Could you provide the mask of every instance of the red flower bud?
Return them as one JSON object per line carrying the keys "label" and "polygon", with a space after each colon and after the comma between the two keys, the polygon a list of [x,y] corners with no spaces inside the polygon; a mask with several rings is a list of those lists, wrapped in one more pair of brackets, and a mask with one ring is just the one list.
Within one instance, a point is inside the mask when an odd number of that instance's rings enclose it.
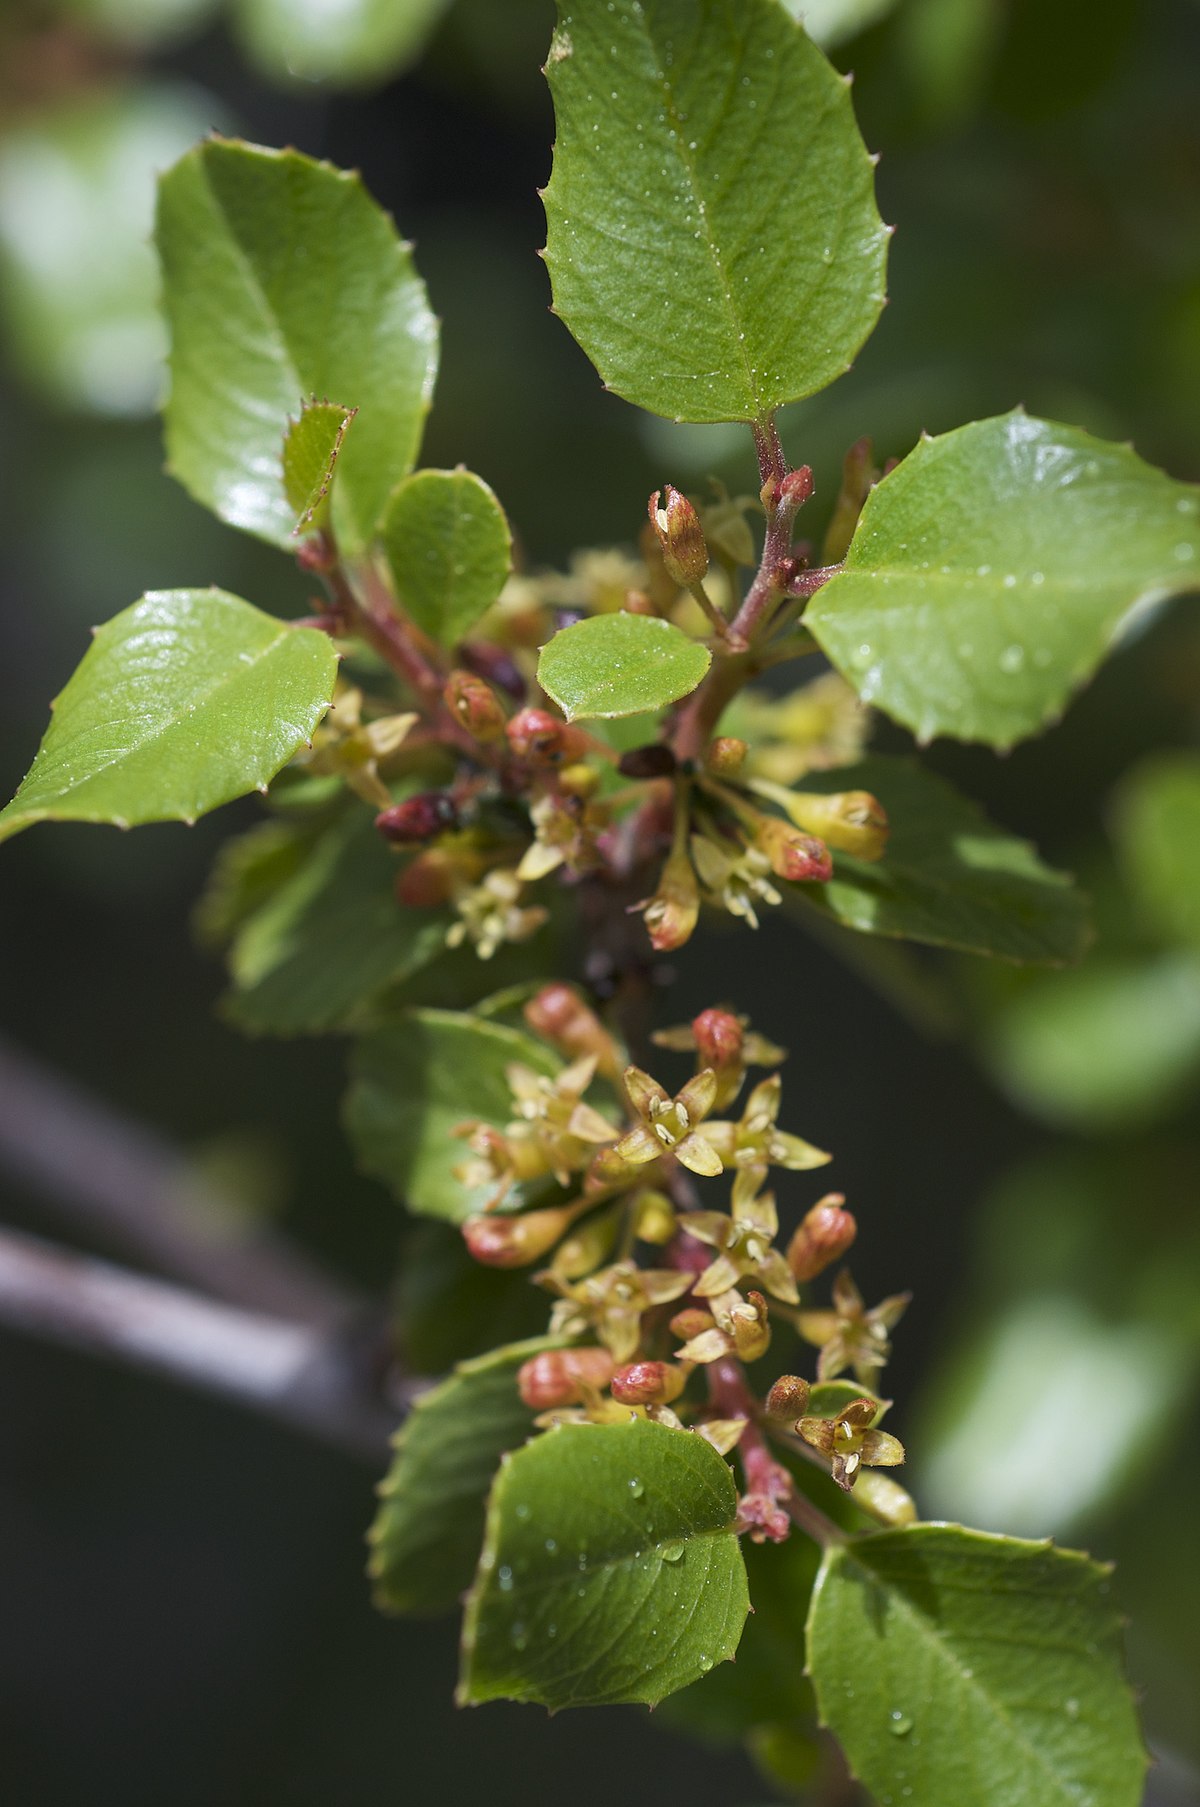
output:
{"label": "red flower bud", "polygon": [[659,507],[659,491],[654,492],[648,503],[649,518],[659,542],[667,572],[675,582],[684,587],[689,587],[702,581],[708,569],[708,553],[699,517],[693,505],[672,486],[668,485],[665,492],[665,506]]}
{"label": "red flower bud", "polygon": [[449,900],[460,877],[458,862],[444,850],[434,848],[420,854],[397,877],[395,888],[396,899],[404,906],[414,908],[437,908]]}
{"label": "red flower bud", "polygon": [[769,1418],[782,1422],[795,1421],[807,1411],[811,1390],[809,1382],[801,1377],[783,1374],[773,1385],[766,1396],[765,1411]]}
{"label": "red flower bud", "polygon": [[619,1403],[629,1405],[640,1405],[669,1403],[680,1396],[686,1382],[686,1376],[665,1361],[637,1361],[620,1369],[614,1374],[611,1384],[612,1397]]}
{"label": "red flower bud", "polygon": [[545,1351],[522,1365],[518,1372],[518,1389],[522,1400],[530,1409],[543,1410],[580,1403],[583,1397],[582,1387],[586,1386],[599,1391],[609,1384],[616,1366],[608,1350],[596,1346],[572,1349]]}
{"label": "red flower bud", "polygon": [[778,876],[793,882],[815,881],[826,882],[833,876],[832,857],[824,843],[813,836],[800,832],[778,818],[763,817],[755,840],[769,859],[772,869]]}
{"label": "red flower bud", "polygon": [[786,1257],[794,1277],[801,1282],[811,1280],[846,1252],[855,1240],[857,1229],[855,1218],[844,1207],[844,1195],[831,1193],[817,1203],[807,1214],[791,1238]]}
{"label": "red flower bud", "polygon": [[505,1268],[528,1265],[544,1256],[563,1236],[578,1212],[570,1207],[552,1207],[511,1216],[479,1215],[468,1218],[462,1226],[463,1235],[472,1256],[483,1265]]}
{"label": "red flower bud", "polygon": [[736,1015],[722,1009],[709,1008],[693,1019],[691,1026],[700,1063],[717,1071],[741,1063],[745,1035],[742,1026]]}
{"label": "red flower bud", "polygon": [[713,1328],[715,1320],[709,1312],[698,1308],[692,1307],[683,1309],[671,1318],[669,1325],[672,1334],[682,1341],[690,1341],[705,1331]]}
{"label": "red flower bud", "polygon": [[429,842],[445,831],[458,826],[458,809],[448,793],[433,791],[419,794],[383,810],[376,816],[375,827],[392,845],[415,846]]}
{"label": "red flower bud", "polygon": [[530,707],[522,710],[507,723],[506,732],[510,747],[517,757],[536,764],[556,764],[580,750],[580,736],[567,724],[544,709]]}
{"label": "red flower bud", "polygon": [[814,488],[814,481],[812,469],[806,465],[787,473],[780,483],[775,497],[776,505],[796,510],[811,498]]}
{"label": "red flower bud", "polygon": [[456,670],[450,674],[443,691],[443,699],[453,715],[475,739],[486,743],[498,740],[505,731],[505,712],[494,692],[484,680],[468,671]]}

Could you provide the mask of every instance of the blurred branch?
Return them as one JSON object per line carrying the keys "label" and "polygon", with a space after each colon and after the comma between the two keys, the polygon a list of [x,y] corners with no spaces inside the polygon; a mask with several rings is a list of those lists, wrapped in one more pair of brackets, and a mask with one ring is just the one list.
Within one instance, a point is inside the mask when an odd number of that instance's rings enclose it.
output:
{"label": "blurred branch", "polygon": [[390,1410],[379,1394],[369,1339],[255,1313],[207,1300],[164,1282],[131,1273],[91,1257],[65,1251],[30,1235],[0,1228],[0,1323],[78,1350],[127,1363],[232,1400],[302,1430],[331,1445],[379,1461],[386,1455],[389,1435],[408,1400],[399,1398]]}
{"label": "blurred branch", "polygon": [[132,1255],[227,1303],[329,1328],[356,1316],[362,1309],[360,1298],[325,1275],[273,1231],[247,1220],[217,1189],[207,1184],[166,1141],[91,1096],[22,1051],[0,1041],[0,1166],[37,1188],[78,1230],[111,1238]]}

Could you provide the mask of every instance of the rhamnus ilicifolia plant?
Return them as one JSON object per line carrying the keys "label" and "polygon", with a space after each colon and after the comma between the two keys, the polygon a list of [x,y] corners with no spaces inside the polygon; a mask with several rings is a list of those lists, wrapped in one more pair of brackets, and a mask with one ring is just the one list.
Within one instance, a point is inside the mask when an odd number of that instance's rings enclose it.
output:
{"label": "rhamnus ilicifolia plant", "polygon": [[[370,1542],[379,1603],[412,1614],[466,1607],[459,1700],[654,1704],[683,1689],[727,1712],[731,1677],[780,1773],[817,1775],[830,1734],[876,1799],[922,1807],[1136,1807],[1146,1768],[1107,1569],[1078,1552],[919,1520],[885,1373],[909,1295],[866,1301],[847,1266],[858,1228],[783,1062],[796,1017],[753,1024],[720,995],[691,1022],[654,1032],[655,965],[721,915],[752,931],[773,910],[1017,963],[1070,963],[1087,940],[1086,907],[1070,882],[911,757],[868,753],[873,708],[914,732],[1007,748],[1052,723],[1140,608],[1200,582],[1200,492],[1150,469],[1131,449],[1016,411],[930,438],[881,472],[866,440],[849,448],[841,473],[813,472],[780,443],[775,411],[845,373],[883,309],[888,240],[848,87],[778,0],[564,0],[545,66],[558,116],[545,254],[556,310],[617,396],[679,422],[745,422],[758,456],[757,494],[688,496],[669,483],[628,514],[630,548],[580,551],[567,573],[514,572],[510,528],[498,497],[470,471],[416,468],[438,357],[438,328],[407,246],[355,177],[297,154],[212,138],[164,175],[156,229],[173,350],[166,430],[170,468],[199,503],[297,560],[317,598],[295,623],[213,588],[150,593],[98,630],[0,827],[3,837],[43,820],[187,821],[257,788],[269,818],[225,848],[201,914],[205,934],[229,946],[231,1017],[250,1032],[353,1036],[345,1125],[359,1160],[414,1213],[459,1227],[472,1282],[451,1292],[437,1333],[448,1360],[474,1347],[476,1301],[536,1335],[460,1362],[402,1425]],[[812,1176],[807,1209],[784,1230],[771,1185],[777,1169]],[[813,483],[840,488],[823,545],[801,537]],[[1063,1424],[1061,1460],[1088,1428]]]}

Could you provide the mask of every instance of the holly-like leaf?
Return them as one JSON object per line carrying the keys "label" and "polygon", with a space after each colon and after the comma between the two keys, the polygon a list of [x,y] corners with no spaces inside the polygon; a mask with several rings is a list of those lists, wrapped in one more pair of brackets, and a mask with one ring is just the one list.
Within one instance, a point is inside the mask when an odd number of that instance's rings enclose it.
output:
{"label": "holly-like leaf", "polygon": [[949,1807],[968,1802],[1010,1807],[1138,1807],[1146,1765],[1133,1700],[1122,1670],[1119,1617],[1105,1567],[1078,1553],[946,1525],[922,1524],[834,1545],[826,1552],[810,1612],[808,1660],[823,1721],[840,1741],[854,1772],[877,1798]]}
{"label": "holly-like leaf", "polygon": [[559,0],[559,22],[546,65],[558,123],[553,173],[546,192],[547,258],[557,310],[612,390],[650,411],[689,421],[756,420],[784,402],[818,391],[844,372],[873,328],[883,303],[887,236],[875,206],[872,163],[860,138],[846,84],[775,0],[618,0],[606,7]]}
{"label": "holly-like leaf", "polygon": [[991,824],[976,805],[910,759],[875,755],[852,767],[804,776],[797,788],[827,793],[862,788],[879,797],[892,825],[884,859],[871,863],[837,852],[834,877],[827,885],[803,887],[802,899],[855,931],[901,938],[1024,963],[1059,965],[1079,959],[1088,943],[1087,902],[1068,877],[1046,866],[1029,843]]}
{"label": "holly-like leaf", "polygon": [[552,1710],[577,1705],[659,1701],[735,1654],[748,1608],[745,1568],[733,1527],[737,1496],[730,1469],[709,1443],[691,1432],[637,1419],[621,1425],[564,1424],[537,1438],[503,1462],[489,1501],[486,1540],[465,1620],[460,1704],[503,1698],[539,1702]]}
{"label": "holly-like leaf", "polygon": [[1200,586],[1200,488],[1174,481],[1141,461],[1129,447],[1095,439],[1079,430],[1031,418],[1019,410],[924,440],[868,497],[841,574],[822,587],[804,617],[821,646],[860,694],[926,739],[943,734],[1006,748],[1057,717],[1137,611],[1168,595]]}
{"label": "holly-like leaf", "polygon": [[225,1014],[240,1027],[252,1033],[287,1035],[319,1033],[338,1028],[381,992],[435,959],[444,949],[446,922],[435,914],[403,907],[394,896],[395,859],[373,826],[372,812],[356,806],[316,840],[295,870],[281,869],[281,881],[238,928],[228,959],[234,987],[223,1002]]}
{"label": "holly-like leaf", "polygon": [[272,79],[308,82],[327,81],[346,86],[382,86],[417,57],[448,4],[446,0],[340,0],[333,6],[326,0],[235,0],[234,25],[248,52]]}
{"label": "holly-like leaf", "polygon": [[412,1212],[459,1222],[483,1207],[494,1188],[464,1186],[453,1171],[467,1159],[466,1145],[452,1133],[464,1120],[479,1119],[502,1128],[514,1115],[506,1068],[515,1061],[547,1075],[558,1071],[558,1063],[545,1045],[515,1030],[452,1011],[419,1008],[361,1038],[354,1052],[345,1111],[347,1132],[364,1169],[385,1181]]}
{"label": "holly-like leaf", "polygon": [[378,1604],[393,1611],[414,1614],[440,1613],[455,1607],[474,1575],[484,1534],[487,1495],[502,1455],[520,1446],[532,1432],[534,1414],[519,1398],[516,1376],[521,1365],[539,1352],[561,1346],[561,1341],[544,1338],[494,1351],[479,1359],[462,1363],[447,1380],[418,1399],[396,1438],[393,1462],[380,1491],[382,1503],[368,1537],[371,1548],[369,1570]]}
{"label": "holly-like leaf", "polygon": [[413,465],[432,391],[437,355],[437,325],[407,248],[389,219],[367,194],[359,178],[291,151],[273,151],[236,142],[211,140],[190,151],[161,180],[157,228],[172,342],[166,428],[170,468],[194,497],[227,521],[290,550],[296,513],[284,489],[279,453],[282,434],[306,397],[331,397],[358,414],[339,461],[332,513],[334,527],[347,547],[357,550],[372,537],[391,490]]}
{"label": "holly-like leaf", "polygon": [[541,650],[537,678],[548,695],[561,707],[568,720],[593,717],[618,717],[659,710],[693,691],[703,679],[712,661],[708,649],[668,621],[623,611],[591,617],[559,631]]}
{"label": "holly-like leaf", "polygon": [[44,819],[104,822],[119,826],[196,817],[267,783],[309,738],[331,701],[338,666],[332,644],[324,633],[293,627],[220,590],[153,591],[97,630],[91,647],[53,706],[53,717],[31,769],[12,802],[0,814],[0,840]]}
{"label": "holly-like leaf", "polygon": [[454,646],[498,597],[511,568],[511,537],[504,512],[489,486],[466,469],[452,471],[423,470],[405,479],[393,493],[381,526],[381,539],[401,605],[419,627],[442,645]]}
{"label": "holly-like leaf", "polygon": [[328,402],[314,401],[305,402],[297,419],[289,423],[284,436],[282,459],[284,489],[289,505],[296,513],[293,536],[323,527],[328,519],[331,486],[346,432],[357,411]]}
{"label": "holly-like leaf", "polygon": [[1158,755],[1137,768],[1124,782],[1118,794],[1116,817],[1117,845],[1127,880],[1151,925],[1167,940],[1200,949],[1200,755],[1190,751]]}

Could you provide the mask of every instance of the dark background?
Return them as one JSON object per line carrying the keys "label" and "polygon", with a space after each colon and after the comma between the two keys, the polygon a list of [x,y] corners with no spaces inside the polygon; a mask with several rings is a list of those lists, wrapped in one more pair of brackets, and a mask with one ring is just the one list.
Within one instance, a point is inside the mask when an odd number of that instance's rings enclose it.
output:
{"label": "dark background", "polygon": [[[555,1718],[512,1706],[454,1712],[455,1626],[393,1624],[373,1614],[360,1570],[375,1475],[369,1467],[227,1405],[3,1331],[0,1358],[0,1792],[20,1807],[362,1804],[409,1794],[454,1802],[657,1800],[664,1788],[698,1806],[765,1800],[771,1792],[738,1753],[700,1751],[634,1710]],[[854,1270],[867,1296],[914,1288],[889,1380],[919,1502],[931,1514],[969,1509],[947,1470],[930,1499],[922,1462],[968,1410],[984,1353],[1030,1291],[1093,1327],[1167,1325],[1171,1334],[1115,1431],[1102,1366],[1062,1383],[1052,1363],[1039,1378],[1060,1433],[1032,1451],[1018,1434],[1036,1402],[1018,1399],[988,1460],[1027,1475],[1024,1531],[1056,1531],[1116,1558],[1165,1801],[1200,1800],[1185,1765],[1199,1757],[1200,1579],[1195,1555],[1198,1131],[1192,1070],[1137,1115],[1011,1103],[988,1049],[1013,985],[964,961],[876,968],[869,944],[819,945],[774,919],[757,936],[707,937],[681,956],[663,1022],[727,995],[790,1049],[787,1124],[837,1152],[836,1174],[863,1226]],[[897,222],[888,311],[852,375],[781,421],[789,455],[813,463],[827,505],[845,446],[870,431],[882,455],[903,454],[917,435],[1015,404],[1124,439],[1180,477],[1200,479],[1200,9],[1184,0],[902,1],[885,22],[838,47],[879,172],[883,216]],[[100,93],[184,82],[202,120],[357,167],[409,236],[444,326],[442,372],[422,462],[476,468],[504,500],[530,566],[564,561],[575,546],[632,541],[649,491],[668,479],[699,491],[709,473],[756,488],[748,433],[653,422],[609,395],[548,307],[537,186],[547,179],[553,121],[538,71],[553,10],[538,0],[458,0],[415,68],[375,89],[281,86],[255,72],[217,23],[136,53],[52,8],[14,7],[0,24],[0,134],[24,143]],[[246,1044],[212,1014],[222,975],[195,946],[187,919],[216,845],[255,810],[245,804],[189,830],[40,829],[2,849],[0,982],[6,1043],[181,1148],[251,1212],[276,1220],[350,1283],[383,1293],[402,1229],[383,1190],[353,1175],[336,1120],[344,1052],[338,1041]],[[0,141],[0,284],[9,284],[0,441],[0,789],[15,789],[91,625],[155,587],[215,581],[271,609],[300,610],[305,592],[286,562],[208,519],[161,473],[158,425],[47,380],[5,232]],[[938,745],[931,760],[1097,890],[1105,946],[1144,952],[1105,839],[1113,783],[1151,747],[1195,744],[1200,698],[1200,633],[1185,599],[1114,659],[1057,731],[1006,758]],[[104,1253],[127,1254],[17,1173],[0,1145],[3,1219]],[[1055,1492],[1087,1443],[1112,1435],[1117,1450],[1096,1486]]]}

